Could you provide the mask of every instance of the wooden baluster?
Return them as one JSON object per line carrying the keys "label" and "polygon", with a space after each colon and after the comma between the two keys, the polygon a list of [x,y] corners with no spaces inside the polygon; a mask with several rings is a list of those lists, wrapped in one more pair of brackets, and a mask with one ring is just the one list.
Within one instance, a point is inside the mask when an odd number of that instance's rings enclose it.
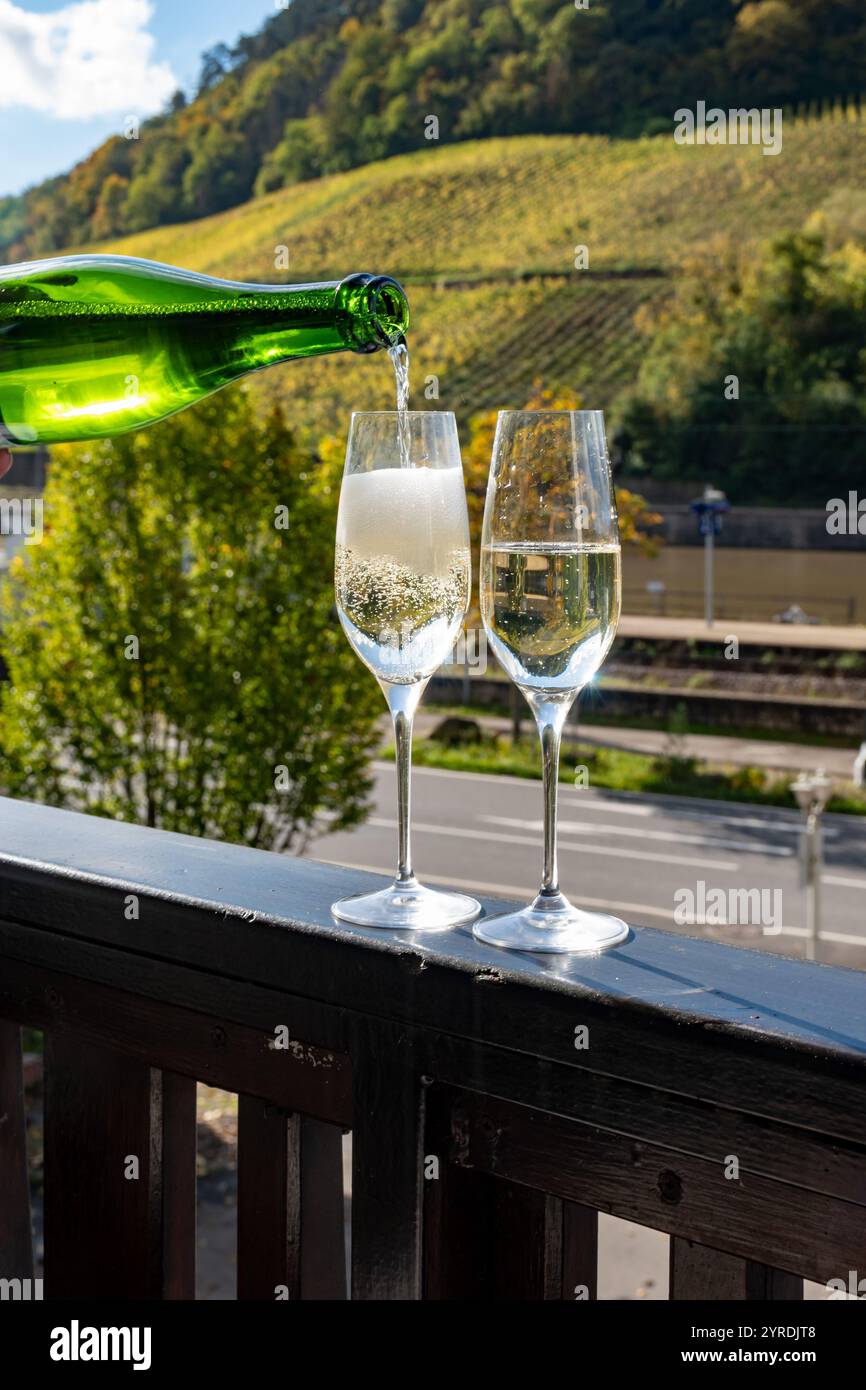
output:
{"label": "wooden baluster", "polygon": [[674,1301],[691,1300],[774,1300],[797,1301],[803,1298],[803,1278],[678,1237],[672,1237],[670,1243],[670,1279],[669,1298]]}
{"label": "wooden baluster", "polygon": [[0,1277],[12,1279],[31,1279],[33,1272],[32,1241],[26,1143],[26,1132],[22,1070],[21,1031],[16,1023],[0,1019]]}
{"label": "wooden baluster", "polygon": [[416,1300],[421,1298],[422,1185],[424,1092],[408,1038],[395,1026],[362,1019],[353,1024],[352,1043],[354,1105],[352,1187],[352,1300]]}
{"label": "wooden baluster", "polygon": [[565,1301],[597,1300],[598,1255],[598,1213],[595,1209],[573,1202],[563,1201],[563,1234],[561,1280],[561,1298]]}
{"label": "wooden baluster", "polygon": [[425,1150],[439,1159],[439,1177],[425,1182],[424,1236],[425,1298],[441,1300],[546,1300],[567,1301],[597,1298],[597,1213],[590,1208],[547,1195],[542,1191],[458,1165],[467,1140],[460,1118],[451,1113],[449,1093],[434,1087],[429,1094]]}
{"label": "wooden baluster", "polygon": [[301,1296],[304,1301],[319,1300],[344,1301],[347,1297],[347,1279],[345,1225],[345,1202],[343,1182],[343,1134],[341,1128],[306,1117],[301,1120]]}
{"label": "wooden baluster", "polygon": [[238,1178],[238,1299],[244,1300],[342,1300],[346,1293],[341,1131],[334,1126],[285,1112],[251,1096],[239,1097]]}
{"label": "wooden baluster", "polygon": [[47,1298],[146,1299],[193,1297],[194,1218],[178,1214],[194,1200],[194,1081],[172,1076],[164,1086],[163,1074],[136,1060],[94,1046],[63,1030],[50,1030],[45,1039],[46,1112],[45,1117],[45,1292]]}
{"label": "wooden baluster", "polygon": [[196,1150],[197,1146],[196,1083],[192,1078],[166,1071],[162,1074],[162,1234],[163,1268],[162,1295],[167,1300],[193,1300],[195,1295],[196,1225]]}
{"label": "wooden baluster", "polygon": [[237,1248],[237,1297],[241,1300],[273,1301],[280,1298],[294,1301],[300,1298],[300,1119],[257,1098],[243,1095],[239,1097]]}

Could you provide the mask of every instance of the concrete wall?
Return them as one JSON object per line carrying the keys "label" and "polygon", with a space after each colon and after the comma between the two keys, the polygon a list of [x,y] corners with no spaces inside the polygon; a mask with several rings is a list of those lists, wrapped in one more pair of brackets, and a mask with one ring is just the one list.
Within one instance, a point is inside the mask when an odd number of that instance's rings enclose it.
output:
{"label": "concrete wall", "polygon": [[[605,683],[596,692],[583,698],[580,708],[581,716],[591,716],[595,707],[607,720],[654,719],[665,727],[680,706],[685,706],[688,724],[710,726],[741,733],[745,728],[790,733],[836,735],[851,739],[853,746],[864,738],[864,707],[848,700],[827,701],[780,697],[740,696],[705,691],[620,688]],[[471,703],[506,713],[510,710],[510,683],[487,676],[471,678]],[[462,698],[462,685],[458,678],[437,676],[430,682],[427,701],[458,703]],[[520,709],[524,718],[529,718],[528,706]]]}

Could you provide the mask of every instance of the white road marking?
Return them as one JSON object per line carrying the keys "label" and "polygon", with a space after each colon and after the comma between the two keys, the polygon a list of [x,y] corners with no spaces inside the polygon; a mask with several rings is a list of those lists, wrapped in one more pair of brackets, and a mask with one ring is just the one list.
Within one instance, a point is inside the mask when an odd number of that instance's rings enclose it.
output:
{"label": "white road marking", "polygon": [[824,883],[841,887],[845,887],[862,890],[866,889],[866,878],[862,878],[858,879],[830,874],[823,874],[821,880]]}
{"label": "white road marking", "polygon": [[[688,803],[690,798],[680,798],[680,805],[674,810],[663,805],[634,803],[604,795],[604,790],[590,787],[579,790],[560,784],[560,804],[577,806],[580,800],[589,799],[604,806],[605,811],[613,813],[646,816],[670,814],[680,818],[706,822],[716,822],[726,826],[802,835],[801,819],[791,811],[788,818],[783,815],[777,817],[739,816],[703,810]],[[413,775],[447,778],[471,778],[476,781],[540,789],[540,779],[522,778],[507,774],[489,774],[419,766],[413,768]],[[839,829],[824,825],[823,836],[825,840],[835,838],[841,833]],[[394,762],[376,760],[373,765],[378,769],[394,772]]]}
{"label": "white road marking", "polygon": [[[733,861],[692,858],[670,855],[659,852],[644,852],[633,849],[618,849],[606,846],[573,844],[562,842],[558,843],[558,852],[590,852],[595,856],[604,856],[678,865],[733,872],[739,869],[739,864]],[[542,848],[542,839],[524,836],[489,832],[460,827],[449,827],[413,821],[412,830],[421,833],[454,837],[462,839],[477,839],[489,844],[494,838],[497,843],[521,844]],[[370,817],[365,824],[372,826],[397,830],[397,820],[375,817]]]}
{"label": "white road marking", "polygon": [[607,811],[614,813],[642,817],[652,816],[657,808],[647,804],[639,803],[619,802],[605,796],[597,790],[586,788],[578,793],[560,784],[559,794],[561,804],[572,805],[576,808],[580,804],[581,798],[586,799],[585,794],[588,789],[590,793],[590,799],[593,805],[600,805]]}
{"label": "white road marking", "polygon": [[[744,850],[753,853],[757,852],[784,857],[790,857],[795,853],[791,848],[766,845],[755,842],[728,840],[697,835],[691,835],[678,831],[654,831],[641,827],[612,826],[593,822],[573,822],[559,819],[559,832],[577,834],[599,834],[608,833],[612,835],[685,844],[705,845],[720,849]],[[543,821],[481,815],[478,819],[495,824],[518,829],[532,830],[538,833],[543,832]]]}

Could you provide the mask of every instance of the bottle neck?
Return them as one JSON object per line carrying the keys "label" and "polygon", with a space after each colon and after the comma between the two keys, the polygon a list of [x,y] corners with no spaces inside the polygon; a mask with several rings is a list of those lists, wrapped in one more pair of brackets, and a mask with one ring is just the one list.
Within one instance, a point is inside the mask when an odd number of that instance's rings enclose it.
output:
{"label": "bottle neck", "polygon": [[399,284],[387,277],[358,273],[340,281],[293,286],[242,286],[236,307],[239,319],[249,315],[243,331],[249,338],[249,348],[258,365],[265,366],[284,359],[308,357],[346,350],[369,353],[402,341],[408,324],[408,302]]}
{"label": "bottle neck", "polygon": [[336,286],[334,298],[337,322],[349,345],[355,351],[368,352],[391,346],[404,341],[409,323],[409,306],[405,293],[399,283],[390,277],[362,273],[349,276]]}

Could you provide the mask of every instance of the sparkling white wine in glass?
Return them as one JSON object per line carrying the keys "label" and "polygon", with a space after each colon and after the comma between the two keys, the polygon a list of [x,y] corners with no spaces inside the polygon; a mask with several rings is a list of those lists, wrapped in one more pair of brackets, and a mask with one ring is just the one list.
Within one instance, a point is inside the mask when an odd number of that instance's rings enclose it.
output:
{"label": "sparkling white wine in glass", "polygon": [[510,677],[519,685],[544,690],[571,690],[584,686],[598,670],[612,642],[620,614],[620,548],[618,544],[577,545],[566,541],[551,543],[517,543],[483,546],[481,587],[485,620],[493,652]]}
{"label": "sparkling white wine in glass", "polygon": [[478,902],[464,895],[425,888],[414,876],[410,848],[410,776],[412,719],[426,684],[451,651],[469,603],[471,568],[467,508],[455,419],[452,413],[400,411],[353,414],[338,515],[335,561],[335,590],[340,621],[354,650],[379,681],[392,714],[396,751],[398,812],[398,865],[396,878],[388,888],[341,900],[331,908],[338,919],[371,927],[440,930],[471,921],[481,912]]}
{"label": "sparkling white wine in glass", "polygon": [[429,678],[450,653],[469,602],[470,562],[462,470],[408,467],[356,473],[345,477],[340,503],[335,562],[335,584],[339,616],[353,648],[376,676],[395,684],[410,685]]}
{"label": "sparkling white wine in glass", "polygon": [[506,412],[499,415],[488,487],[482,537],[481,612],[492,651],[507,674],[518,684],[534,714],[540,735],[544,794],[544,862],[541,889],[529,907],[476,923],[474,935],[492,945],[538,952],[597,952],[625,940],[629,930],[620,919],[574,907],[559,887],[556,835],[557,785],[561,733],[569,710],[580,689],[596,674],[612,643],[620,612],[620,548],[615,503],[601,412]]}

